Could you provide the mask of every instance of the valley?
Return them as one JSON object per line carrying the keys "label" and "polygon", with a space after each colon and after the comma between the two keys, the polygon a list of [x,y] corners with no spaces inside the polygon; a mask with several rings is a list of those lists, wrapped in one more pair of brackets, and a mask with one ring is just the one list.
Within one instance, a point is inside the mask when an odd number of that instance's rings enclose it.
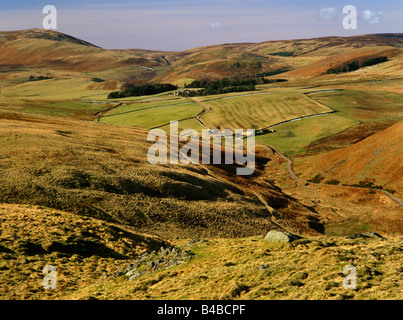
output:
{"label": "valley", "polygon": [[[23,31],[0,32],[0,239],[0,299],[350,299],[401,299],[401,247],[403,239],[403,131],[403,39],[382,34],[219,45],[174,52],[143,50],[107,50],[79,39],[53,31],[32,29]],[[179,121],[179,130],[193,129],[200,133],[204,129],[256,129],[256,170],[252,176],[236,176],[234,165],[168,164],[154,166],[147,162],[148,130],[158,128],[169,132],[170,121]],[[173,91],[144,96],[108,99],[111,92],[146,83],[171,83],[181,88],[195,80],[211,80],[258,74],[266,79],[283,81],[256,85],[255,91],[229,93],[195,97],[179,96]],[[143,274],[129,281],[120,270],[143,255],[165,257],[163,247],[187,253],[188,261],[178,260],[166,270],[145,265]],[[359,267],[361,280],[358,291],[346,293],[339,275],[344,265],[353,263]],[[44,291],[40,284],[42,268],[48,263],[59,266],[60,286],[56,291]],[[300,235],[302,240],[283,244],[264,242],[263,237],[272,229]],[[352,71],[328,74],[329,69],[378,57],[388,57],[379,63]],[[362,232],[380,233],[385,239],[349,239],[345,237]]]}

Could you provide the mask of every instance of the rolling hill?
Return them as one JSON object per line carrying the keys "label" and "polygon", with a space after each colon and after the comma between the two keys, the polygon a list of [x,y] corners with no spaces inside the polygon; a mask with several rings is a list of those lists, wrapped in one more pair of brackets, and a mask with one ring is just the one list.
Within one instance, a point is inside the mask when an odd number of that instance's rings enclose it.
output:
{"label": "rolling hill", "polygon": [[[316,212],[285,195],[277,188],[259,178],[258,167],[255,179],[240,179],[234,184],[231,169],[207,167],[199,165],[167,165],[153,166],[147,162],[147,151],[151,143],[147,142],[147,131],[133,128],[110,126],[84,121],[43,116],[34,116],[0,112],[0,141],[2,145],[0,164],[2,171],[0,178],[0,202],[38,205],[131,226],[142,232],[148,232],[166,238],[202,236],[221,237],[236,237],[262,234],[273,226],[284,221],[286,228],[297,233],[320,234],[323,228],[320,218]],[[270,160],[264,156],[258,157],[262,163]],[[274,215],[277,209],[281,214],[281,220]]]}
{"label": "rolling hill", "polygon": [[334,179],[346,184],[359,184],[359,182],[367,180],[374,181],[374,185],[393,190],[401,197],[403,196],[403,177],[401,173],[403,172],[403,144],[401,143],[403,135],[403,123],[400,122],[385,130],[371,136],[349,147],[311,158],[305,158],[301,163],[296,166],[296,170],[301,176],[308,177],[320,172],[320,174],[329,180]]}
{"label": "rolling hill", "polygon": [[[386,34],[230,44],[194,48],[180,52],[167,52],[142,49],[108,50],[60,32],[32,29],[0,33],[0,299],[311,299],[401,299],[401,250],[403,223],[403,206],[391,196],[373,188],[381,186],[399,198],[403,198],[402,99],[403,34]],[[257,138],[255,171],[252,176],[236,176],[234,165],[152,165],[147,161],[148,129],[155,127],[166,129],[170,120],[180,120],[179,128],[260,128],[272,126]],[[131,83],[170,82],[181,86],[195,79],[216,79],[257,74],[270,79],[280,78],[288,81],[256,85],[256,91],[187,98],[167,92],[155,95],[109,99],[107,94]],[[342,287],[341,270],[348,264],[356,264],[360,279],[358,290],[347,292]],[[300,235],[304,238],[291,243],[267,243],[262,237],[273,228]],[[45,263],[58,266],[58,291],[44,291],[41,283]],[[353,71],[328,74],[328,69],[387,56],[378,64]],[[366,231],[381,233],[384,237],[348,239],[344,237]]]}
{"label": "rolling hill", "polygon": [[145,67],[153,67],[166,64],[163,59],[158,59],[153,52],[145,50],[106,50],[84,41],[68,35],[51,30],[33,29],[28,30],[4,32],[0,32],[0,58],[3,66],[21,66],[42,67],[72,71],[87,72],[97,71],[133,65],[139,65]]}
{"label": "rolling hill", "polygon": [[396,68],[401,65],[403,38],[397,34],[386,34],[345,37],[330,37],[299,40],[273,41],[258,43],[227,44],[195,48],[180,52],[165,52],[140,49],[122,50],[106,50],[74,37],[55,31],[36,29],[19,31],[0,32],[0,59],[2,67],[33,67],[74,72],[86,72],[99,73],[111,80],[131,80],[136,79],[153,80],[157,82],[175,82],[181,84],[196,79],[216,79],[238,75],[269,74],[288,70],[292,70],[281,75],[288,77],[307,77],[325,74],[327,69],[333,66],[350,60],[385,55],[394,60],[399,59]]}

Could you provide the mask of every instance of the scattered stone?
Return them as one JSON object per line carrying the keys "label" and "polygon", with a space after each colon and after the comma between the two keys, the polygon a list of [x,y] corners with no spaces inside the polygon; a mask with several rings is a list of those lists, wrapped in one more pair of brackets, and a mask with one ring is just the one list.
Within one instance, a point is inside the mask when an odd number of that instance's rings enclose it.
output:
{"label": "scattered stone", "polygon": [[129,280],[133,280],[141,276],[146,273],[150,273],[154,272],[158,270],[165,270],[181,264],[192,257],[195,254],[189,250],[182,251],[176,248],[165,248],[161,247],[158,253],[154,251],[150,253],[144,253],[138,258],[133,262],[129,264],[123,269],[118,271],[113,274],[114,277],[126,276]]}
{"label": "scattered stone", "polygon": [[265,241],[272,242],[291,242],[299,239],[303,239],[300,236],[292,234],[288,232],[282,231],[272,230],[264,237]]}
{"label": "scattered stone", "polygon": [[289,280],[286,282],[291,286],[301,287],[305,285],[306,284],[301,281],[293,279]]}
{"label": "scattered stone", "polygon": [[195,238],[194,238],[188,241],[187,245],[189,246],[199,242],[201,241],[201,239],[197,237]]}
{"label": "scattered stone", "polygon": [[263,264],[265,265],[261,265],[256,269],[261,270],[269,270],[269,265],[267,264]]}
{"label": "scattered stone", "polygon": [[351,236],[346,237],[346,239],[350,239],[365,238],[370,238],[385,239],[384,237],[376,233],[372,232],[367,232],[363,233],[358,233]]}
{"label": "scattered stone", "polygon": [[298,272],[290,276],[290,279],[293,280],[300,281],[304,280],[308,278],[308,273],[303,271],[302,272]]}

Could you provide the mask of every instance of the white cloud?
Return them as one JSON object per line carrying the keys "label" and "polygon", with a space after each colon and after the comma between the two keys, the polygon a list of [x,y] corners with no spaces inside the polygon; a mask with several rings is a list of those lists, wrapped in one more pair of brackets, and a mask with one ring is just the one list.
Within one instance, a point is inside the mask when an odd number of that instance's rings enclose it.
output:
{"label": "white cloud", "polygon": [[219,22],[213,22],[215,23],[210,23],[210,28],[214,30],[228,30],[232,29],[230,27]]}
{"label": "white cloud", "polygon": [[335,20],[337,17],[337,12],[336,8],[330,7],[326,8],[324,8],[320,9],[319,14],[319,16],[320,20],[329,21]]}
{"label": "white cloud", "polygon": [[363,20],[371,24],[376,24],[380,23],[383,17],[383,12],[381,11],[377,12],[370,10],[366,10],[364,11],[363,12]]}

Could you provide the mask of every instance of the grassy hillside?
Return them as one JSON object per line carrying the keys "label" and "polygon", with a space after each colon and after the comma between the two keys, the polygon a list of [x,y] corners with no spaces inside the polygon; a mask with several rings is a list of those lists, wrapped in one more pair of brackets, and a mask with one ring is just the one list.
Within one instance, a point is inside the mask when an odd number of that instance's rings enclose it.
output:
{"label": "grassy hillside", "polygon": [[0,58],[3,65],[10,66],[26,66],[46,68],[60,70],[84,72],[94,72],[134,65],[140,65],[143,67],[153,67],[167,64],[154,57],[147,57],[138,53],[133,53],[129,51],[122,51],[106,50],[95,46],[84,41],[55,31],[38,29],[32,29],[28,30],[11,32],[1,32],[0,47]]}
{"label": "grassy hillside", "polygon": [[185,56],[181,59],[172,63],[171,67],[157,77],[156,81],[161,82],[174,82],[188,79],[199,80],[211,80],[235,76],[242,74],[250,75],[268,72],[273,72],[280,69],[286,69],[290,68],[289,63],[280,58],[255,54],[256,53],[245,52],[242,47],[233,46],[229,47],[223,46],[210,47],[195,49],[184,52]]}
{"label": "grassy hillside", "polygon": [[401,122],[379,133],[373,135],[347,148],[339,150],[317,157],[302,160],[300,165],[296,166],[296,171],[306,177],[316,172],[321,172],[321,175],[329,179],[335,179],[347,184],[357,184],[361,181],[370,180],[374,179],[374,185],[379,186],[396,191],[401,198],[403,194],[402,188],[403,184],[401,173],[403,169],[403,165],[401,159],[403,159],[403,147],[401,140],[403,133],[403,124]]}
{"label": "grassy hillside", "polygon": [[[401,256],[401,238],[392,238],[386,241],[369,241],[345,240],[341,238],[317,238],[309,239],[293,244],[277,244],[265,243],[262,238],[252,238],[199,241],[192,245],[182,244],[182,248],[191,249],[196,255],[192,260],[180,266],[144,275],[130,282],[124,276],[91,286],[67,297],[78,298],[86,298],[96,291],[98,299],[128,298],[133,299],[221,299],[225,300],[250,299],[254,300],[267,299],[273,300],[294,299],[302,300],[311,299],[347,300],[362,299],[401,299],[401,267],[399,263]],[[344,278],[343,267],[351,264],[357,267],[357,290],[345,290],[342,284]]]}
{"label": "grassy hillside", "polygon": [[1,269],[0,280],[0,299],[47,299],[53,296],[52,292],[46,292],[41,283],[44,276],[42,272],[45,265],[53,265],[58,267],[58,291],[64,295],[85,287],[98,281],[102,275],[114,272],[120,264],[145,252],[155,250],[167,245],[165,241],[152,236],[139,234],[121,225],[115,225],[107,222],[86,217],[81,217],[71,213],[41,207],[0,204],[1,225],[0,242]]}
{"label": "grassy hillside", "polygon": [[[0,299],[402,299],[401,256],[403,221],[403,207],[395,199],[373,187],[380,185],[402,199],[402,85],[403,41],[401,36],[373,35],[218,45],[191,49],[181,52],[166,52],[136,49],[128,50],[105,50],[82,40],[56,32],[33,29],[13,32],[0,32],[0,217]],[[169,131],[169,121],[180,120],[179,129],[204,129],[199,120],[212,128],[259,129],[274,125],[272,132],[257,136],[255,172],[252,176],[237,176],[232,165],[149,165],[146,152],[152,143],[147,141],[148,129],[156,127]],[[156,82],[189,83],[194,79],[214,79],[259,73],[271,79],[284,79],[288,81],[255,86],[258,91],[198,97],[194,99],[181,98],[170,93],[108,100],[108,94],[132,83]],[[349,72],[328,75],[327,69],[356,60],[364,60],[380,55],[388,57],[388,61]],[[285,230],[305,237],[293,243],[274,244],[265,242],[262,237],[271,229]],[[56,266],[58,271],[58,290],[45,292],[41,285],[43,267],[48,264]],[[343,268],[347,265],[357,266],[359,288],[350,291],[343,288]],[[366,231],[381,233],[386,239],[346,239],[345,236]],[[273,146],[292,159],[274,152]],[[277,70],[291,70],[274,76]],[[363,189],[345,185],[361,184]]]}
{"label": "grassy hillside", "polygon": [[[223,167],[218,175],[204,167],[196,165],[167,165],[151,166],[147,160],[147,151],[151,143],[146,141],[147,131],[103,125],[95,123],[54,118],[11,114],[0,114],[0,141],[2,148],[0,163],[2,170],[0,189],[0,202],[39,205],[133,226],[142,231],[148,231],[167,237],[198,235],[211,236],[242,236],[262,234],[273,225],[271,211],[274,207],[295,222],[286,221],[297,232],[316,233],[315,227],[320,231],[321,223],[314,212],[282,194],[268,182],[242,179],[235,185],[231,180],[232,173]],[[256,171],[256,180],[259,176],[259,166]],[[270,161],[263,156],[259,161]],[[253,190],[259,191],[259,196]]]}
{"label": "grassy hillside", "polygon": [[[220,300],[237,299],[271,300],[296,299],[361,300],[384,299],[398,300],[402,298],[401,285],[402,237],[389,237],[385,239],[346,239],[342,237],[318,237],[302,239],[292,243],[267,243],[260,237],[251,237],[239,239],[203,239],[197,238],[174,240],[169,243],[156,238],[134,232],[129,228],[56,210],[32,206],[0,205],[2,232],[0,236],[0,299],[34,299],[125,300],[129,299],[144,300],[216,299]],[[45,290],[41,285],[45,275],[41,272],[46,265],[53,265],[57,271],[57,290]],[[348,265],[357,267],[357,290],[343,288],[343,268]],[[126,270],[139,263],[140,259],[147,261],[138,267],[142,274],[130,280]],[[181,261],[176,265],[168,267],[160,261],[172,262]],[[168,253],[167,248],[174,249],[175,253]]]}

